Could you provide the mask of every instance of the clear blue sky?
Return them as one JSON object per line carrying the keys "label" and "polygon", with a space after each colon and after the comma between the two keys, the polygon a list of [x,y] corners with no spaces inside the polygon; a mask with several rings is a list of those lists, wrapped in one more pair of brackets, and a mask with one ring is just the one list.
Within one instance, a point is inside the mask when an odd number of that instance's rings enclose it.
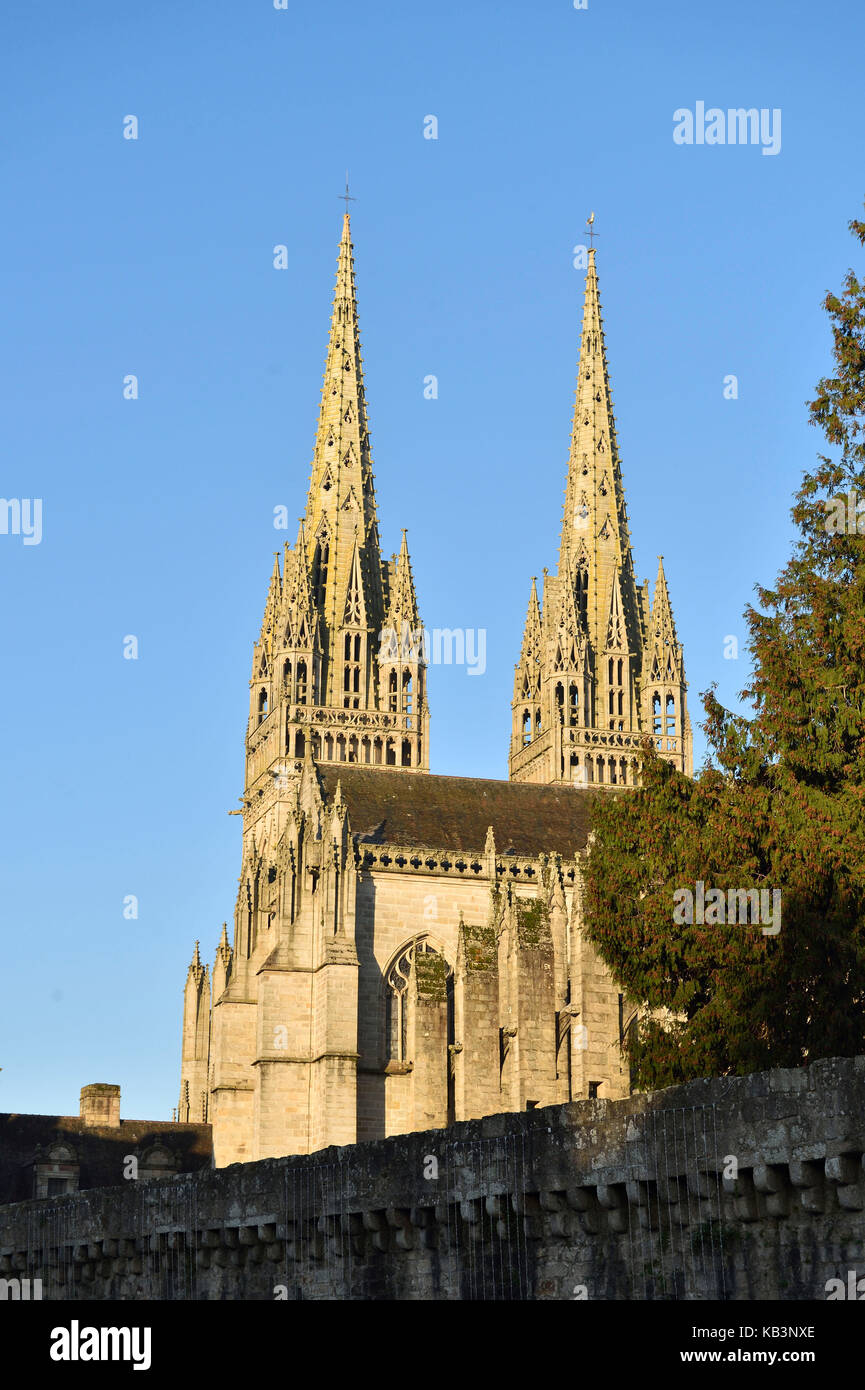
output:
{"label": "clear blue sky", "polygon": [[[447,666],[430,672],[433,771],[506,776],[511,689],[531,575],[555,564],[584,283],[571,258],[591,208],[600,234],[598,265],[638,577],[653,577],[663,551],[697,721],[700,691],[715,679],[729,704],[746,681],[746,660],[723,660],[725,636],[746,637],[741,615],[757,581],[771,581],[790,549],[789,498],[819,444],[803,405],[831,359],[822,299],[855,257],[846,222],[862,210],[861,0],[734,0],[722,6],[594,0],[578,12],[569,0],[442,0],[436,5],[255,0],[69,4],[6,0],[0,20],[3,214],[0,224],[2,494],[44,500],[42,544],[1,535],[4,950],[0,1109],[74,1113],[81,1084],[119,1081],[126,1117],[167,1118],[178,1090],[181,992],[195,937],[211,961],[222,921],[231,921],[240,862],[240,823],[226,814],[240,796],[249,668],[274,550],[273,507],[303,511],[321,383],[346,166],[350,169],[360,311],[383,547],[389,554],[406,525],[425,624],[487,629],[488,671],[481,679]],[[766,157],[759,147],[675,145],[673,111],[705,106],[782,109],[782,152]],[[138,635],[140,660],[122,659],[124,635]],[[127,373],[140,378],[139,400],[122,399]],[[274,244],[287,245],[289,269],[273,270]],[[423,399],[425,375],[439,377],[439,400]],[[122,138],[125,115],[140,120],[138,141]],[[423,139],[424,116],[438,117],[439,140]],[[138,921],[122,917],[127,894],[139,897]],[[723,399],[726,375],[738,376],[739,399]]]}

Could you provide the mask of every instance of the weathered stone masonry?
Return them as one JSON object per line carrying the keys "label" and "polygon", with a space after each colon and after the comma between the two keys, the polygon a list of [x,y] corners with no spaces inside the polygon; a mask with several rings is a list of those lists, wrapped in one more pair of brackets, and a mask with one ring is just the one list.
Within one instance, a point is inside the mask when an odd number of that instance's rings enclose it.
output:
{"label": "weathered stone masonry", "polygon": [[815,1062],[810,1068],[707,1081],[618,1101],[595,1100],[507,1114],[300,1157],[273,1159],[0,1209],[0,1278],[42,1278],[44,1299],[573,1299],[825,1299],[827,1280],[865,1272],[865,1057]]}

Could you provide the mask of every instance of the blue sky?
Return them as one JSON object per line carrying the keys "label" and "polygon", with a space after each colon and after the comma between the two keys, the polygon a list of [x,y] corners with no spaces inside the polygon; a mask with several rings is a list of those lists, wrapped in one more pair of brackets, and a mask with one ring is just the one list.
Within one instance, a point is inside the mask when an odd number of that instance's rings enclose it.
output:
{"label": "blue sky", "polygon": [[[504,777],[512,687],[531,575],[555,567],[584,281],[571,262],[590,209],[596,212],[598,266],[637,576],[653,578],[662,551],[685,655],[693,716],[710,681],[730,704],[747,679],[746,659],[724,660],[725,637],[746,638],[741,615],[757,581],[771,581],[790,550],[789,499],[819,444],[804,407],[831,358],[822,299],[855,257],[847,226],[865,195],[855,59],[865,37],[860,0],[694,6],[621,0],[525,4],[443,0],[435,6],[218,0],[128,6],[6,0],[0,25],[4,214],[0,224],[0,393],[4,424],[2,495],[43,500],[42,543],[1,535],[4,988],[0,1045],[0,1109],[74,1113],[83,1083],[120,1082],[126,1117],[168,1118],[178,1089],[181,991],[195,938],[211,960],[223,919],[231,921],[240,861],[240,821],[227,817],[241,791],[249,666],[275,547],[274,506],[303,511],[321,383],[346,166],[350,169],[361,326],[383,547],[390,554],[406,526],[425,624],[487,629],[487,674],[440,666],[430,673],[433,771]],[[782,147],[675,145],[673,112],[697,105],[781,109]],[[139,660],[123,660],[125,635],[139,637]],[[288,270],[273,269],[273,245],[288,247]],[[139,377],[139,399],[123,400],[123,378]],[[139,139],[123,139],[125,116],[138,116]],[[439,399],[423,398],[426,375],[438,376]],[[122,916],[128,894],[140,899],[137,921]],[[425,116],[437,116],[438,140],[423,139]],[[727,375],[738,377],[738,400],[723,398]]]}

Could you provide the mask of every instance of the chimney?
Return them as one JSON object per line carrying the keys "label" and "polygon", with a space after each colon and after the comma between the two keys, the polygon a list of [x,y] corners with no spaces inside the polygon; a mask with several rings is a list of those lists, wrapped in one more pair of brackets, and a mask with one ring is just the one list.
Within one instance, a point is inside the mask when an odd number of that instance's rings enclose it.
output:
{"label": "chimney", "polygon": [[120,1127],[120,1086],[106,1083],[95,1083],[82,1087],[80,1095],[80,1117],[87,1127]]}

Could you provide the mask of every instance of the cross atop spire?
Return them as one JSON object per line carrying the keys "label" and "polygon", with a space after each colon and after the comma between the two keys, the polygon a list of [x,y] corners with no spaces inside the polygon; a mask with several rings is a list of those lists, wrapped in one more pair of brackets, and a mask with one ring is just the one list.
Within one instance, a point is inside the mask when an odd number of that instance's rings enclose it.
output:
{"label": "cross atop spire", "polygon": [[345,201],[346,206],[345,215],[348,218],[350,209],[348,205],[350,201],[356,201],[356,198],[349,194],[349,187],[348,170],[346,170],[346,176],[345,193],[342,195],[337,195],[340,199]]}

